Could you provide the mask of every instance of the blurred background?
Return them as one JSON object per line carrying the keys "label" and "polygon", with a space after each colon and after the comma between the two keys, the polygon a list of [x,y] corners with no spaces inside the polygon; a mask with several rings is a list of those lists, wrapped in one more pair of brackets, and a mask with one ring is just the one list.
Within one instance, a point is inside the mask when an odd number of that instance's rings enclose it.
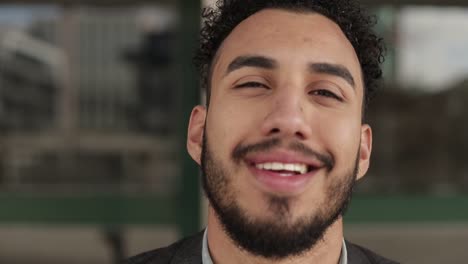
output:
{"label": "blurred background", "polygon": [[[103,263],[114,264],[124,257],[165,245],[204,227],[206,203],[201,195],[197,168],[185,152],[186,121],[191,108],[201,100],[197,77],[190,63],[200,24],[200,7],[214,1],[186,0],[133,0],[48,0],[1,0],[0,9],[0,263],[14,264]],[[405,263],[464,263],[468,257],[468,111],[468,2],[427,0],[362,0],[380,20],[376,30],[385,38],[388,47],[384,87],[371,106],[368,117],[375,133],[372,165],[369,173],[359,185],[345,221],[346,238]]]}

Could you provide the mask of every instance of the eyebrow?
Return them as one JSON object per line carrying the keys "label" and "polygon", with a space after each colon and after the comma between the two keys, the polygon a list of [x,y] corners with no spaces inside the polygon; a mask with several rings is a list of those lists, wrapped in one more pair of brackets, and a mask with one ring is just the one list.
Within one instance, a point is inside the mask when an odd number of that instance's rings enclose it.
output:
{"label": "eyebrow", "polygon": [[[270,70],[278,68],[278,64],[276,60],[264,56],[258,55],[248,55],[237,57],[229,64],[226,72],[226,75],[232,72],[240,69],[246,67],[252,67],[261,68],[265,69]],[[348,69],[344,66],[339,64],[323,63],[310,63],[308,66],[310,72],[331,75],[339,77],[343,79],[347,82],[355,89],[355,81],[352,75]]]}
{"label": "eyebrow", "polygon": [[352,75],[348,69],[345,66],[337,64],[323,63],[312,63],[310,64],[309,65],[309,70],[314,73],[318,73],[336,76],[341,78],[345,80],[347,82],[354,88],[355,88],[355,81]]}
{"label": "eyebrow", "polygon": [[245,67],[253,67],[266,69],[270,70],[275,69],[278,67],[278,63],[273,59],[262,56],[254,55],[256,56],[240,56],[234,59],[229,65],[227,69],[226,75],[232,72],[242,68]]}

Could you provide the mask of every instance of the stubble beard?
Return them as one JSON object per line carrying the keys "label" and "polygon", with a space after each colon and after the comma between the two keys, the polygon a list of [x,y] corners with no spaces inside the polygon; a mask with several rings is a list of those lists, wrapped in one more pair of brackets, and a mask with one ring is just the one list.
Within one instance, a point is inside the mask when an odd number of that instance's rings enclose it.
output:
{"label": "stubble beard", "polygon": [[[290,209],[291,198],[271,195],[267,196],[268,207],[274,216],[268,219],[260,219],[251,215],[239,205],[234,187],[231,180],[233,176],[213,154],[211,150],[205,132],[203,142],[201,164],[203,174],[202,179],[202,184],[204,191],[224,230],[229,237],[237,246],[253,255],[272,260],[279,260],[301,255],[314,247],[323,237],[327,229],[341,216],[345,213],[351,198],[358,170],[358,158],[346,175],[327,175],[334,178],[325,192],[326,196],[322,204],[316,207],[316,211],[307,216],[304,216],[292,221]],[[272,140],[268,147],[272,148],[276,145]]]}

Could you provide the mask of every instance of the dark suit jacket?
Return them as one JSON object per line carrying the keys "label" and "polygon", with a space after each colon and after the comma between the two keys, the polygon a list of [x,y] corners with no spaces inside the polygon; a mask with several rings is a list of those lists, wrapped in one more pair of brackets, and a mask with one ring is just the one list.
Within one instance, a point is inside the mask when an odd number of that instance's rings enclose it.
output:
{"label": "dark suit jacket", "polygon": [[[202,251],[203,231],[194,236],[186,238],[167,247],[158,249],[140,254],[125,261],[124,264],[202,264],[202,259],[201,255]],[[346,242],[348,257],[348,264],[395,264],[399,263],[384,258],[364,248],[353,244],[349,242]]]}

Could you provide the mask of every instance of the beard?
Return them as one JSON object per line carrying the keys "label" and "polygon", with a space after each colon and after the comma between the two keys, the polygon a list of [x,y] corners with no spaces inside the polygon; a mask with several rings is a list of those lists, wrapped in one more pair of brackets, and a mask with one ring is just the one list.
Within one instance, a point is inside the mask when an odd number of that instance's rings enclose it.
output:
{"label": "beard", "polygon": [[[292,198],[273,195],[266,195],[268,206],[274,217],[265,219],[261,219],[252,216],[240,206],[237,200],[238,195],[232,181],[234,173],[230,171],[214,156],[207,139],[207,133],[204,134],[201,161],[203,189],[224,230],[231,240],[239,247],[254,255],[273,260],[278,260],[301,255],[314,247],[323,236],[326,231],[340,216],[344,215],[351,198],[358,170],[358,155],[354,164],[345,175],[328,175],[331,182],[325,192],[325,198],[322,203],[317,205],[316,211],[292,221],[290,206]],[[277,139],[271,139],[260,143],[247,146],[239,146],[232,152],[232,160],[240,166],[245,156],[251,153],[271,150],[281,145],[281,141]],[[299,142],[290,145],[289,149],[308,156],[312,155],[323,163],[329,172],[333,169],[334,161],[332,157],[315,152]]]}

